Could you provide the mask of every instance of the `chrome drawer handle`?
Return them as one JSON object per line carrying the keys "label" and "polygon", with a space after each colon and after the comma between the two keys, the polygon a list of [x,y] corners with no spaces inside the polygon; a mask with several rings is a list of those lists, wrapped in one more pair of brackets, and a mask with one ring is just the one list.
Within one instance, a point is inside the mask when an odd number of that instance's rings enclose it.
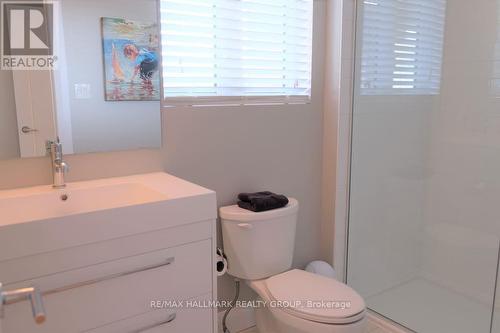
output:
{"label": "chrome drawer handle", "polygon": [[0,318],[3,318],[3,306],[9,303],[11,298],[26,300],[27,298],[30,302],[34,319],[37,324],[41,324],[45,321],[46,317],[43,300],[39,291],[37,287],[30,287],[7,291],[2,291],[2,284],[0,284]]}
{"label": "chrome drawer handle", "polygon": [[174,314],[169,315],[169,317],[165,320],[151,325],[134,331],[130,333],[143,333],[149,330],[166,324],[170,323],[176,319],[176,313],[172,313]]}
{"label": "chrome drawer handle", "polygon": [[[175,261],[175,257],[171,257],[160,263],[154,264],[131,270],[113,274],[98,278],[81,282],[76,283],[61,287],[45,291],[40,293],[43,296],[54,294],[82,287],[91,285],[121,277],[127,276],[160,268],[171,264]],[[23,297],[17,297],[6,301],[3,303],[7,305],[24,301],[27,298]]]}

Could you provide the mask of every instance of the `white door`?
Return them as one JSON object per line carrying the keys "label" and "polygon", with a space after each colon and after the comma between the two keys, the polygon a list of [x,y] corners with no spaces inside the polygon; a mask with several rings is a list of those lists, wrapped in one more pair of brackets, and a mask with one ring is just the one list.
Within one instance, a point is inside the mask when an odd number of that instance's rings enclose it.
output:
{"label": "white door", "polygon": [[21,157],[29,157],[44,156],[46,153],[46,140],[53,140],[57,137],[55,109],[53,94],[52,73],[47,70],[31,70],[21,71],[13,71],[13,77],[15,96],[19,138]]}

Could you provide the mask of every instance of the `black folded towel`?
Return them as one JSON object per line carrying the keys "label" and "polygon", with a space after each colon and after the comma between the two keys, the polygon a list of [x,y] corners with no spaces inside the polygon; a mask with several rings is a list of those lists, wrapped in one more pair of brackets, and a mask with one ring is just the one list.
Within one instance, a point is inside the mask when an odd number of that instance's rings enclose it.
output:
{"label": "black folded towel", "polygon": [[240,193],[238,196],[238,206],[241,208],[256,212],[268,211],[269,210],[281,208],[287,205],[289,201],[287,197],[283,195],[279,195],[272,192],[266,191],[261,192],[251,193]]}
{"label": "black folded towel", "polygon": [[271,195],[276,195],[272,192],[268,191],[261,191],[263,192],[247,193],[240,193],[238,196],[239,201],[250,202],[252,198],[267,197]]}

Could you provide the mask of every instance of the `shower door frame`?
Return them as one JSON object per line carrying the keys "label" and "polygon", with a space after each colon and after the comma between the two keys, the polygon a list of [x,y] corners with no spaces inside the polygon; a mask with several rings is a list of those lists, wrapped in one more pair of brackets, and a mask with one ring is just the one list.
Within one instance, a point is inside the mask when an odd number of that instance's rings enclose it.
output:
{"label": "shower door frame", "polygon": [[[348,59],[351,61],[338,61],[335,65],[335,70],[339,72],[338,77],[345,79],[338,84],[338,89],[336,93],[337,123],[337,145],[335,154],[336,166],[334,202],[335,209],[334,218],[334,236],[333,263],[339,277],[343,282],[347,282],[347,263],[349,212],[350,181],[352,136],[352,121],[354,101],[354,93],[355,54],[357,5],[359,0],[330,0],[329,6],[335,7],[327,11],[331,16],[327,21],[341,31],[330,39],[332,45],[327,46],[344,60]],[[328,31],[332,32],[332,26]]]}

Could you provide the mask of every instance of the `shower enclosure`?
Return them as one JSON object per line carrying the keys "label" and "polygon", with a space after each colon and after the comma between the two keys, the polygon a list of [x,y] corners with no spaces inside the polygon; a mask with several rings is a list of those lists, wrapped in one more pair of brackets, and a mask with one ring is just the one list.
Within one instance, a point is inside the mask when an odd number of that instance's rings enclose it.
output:
{"label": "shower enclosure", "polygon": [[364,296],[371,310],[413,331],[420,333],[500,333],[500,288],[497,284],[500,241],[500,0],[357,0],[355,67],[347,260],[347,282]]}

